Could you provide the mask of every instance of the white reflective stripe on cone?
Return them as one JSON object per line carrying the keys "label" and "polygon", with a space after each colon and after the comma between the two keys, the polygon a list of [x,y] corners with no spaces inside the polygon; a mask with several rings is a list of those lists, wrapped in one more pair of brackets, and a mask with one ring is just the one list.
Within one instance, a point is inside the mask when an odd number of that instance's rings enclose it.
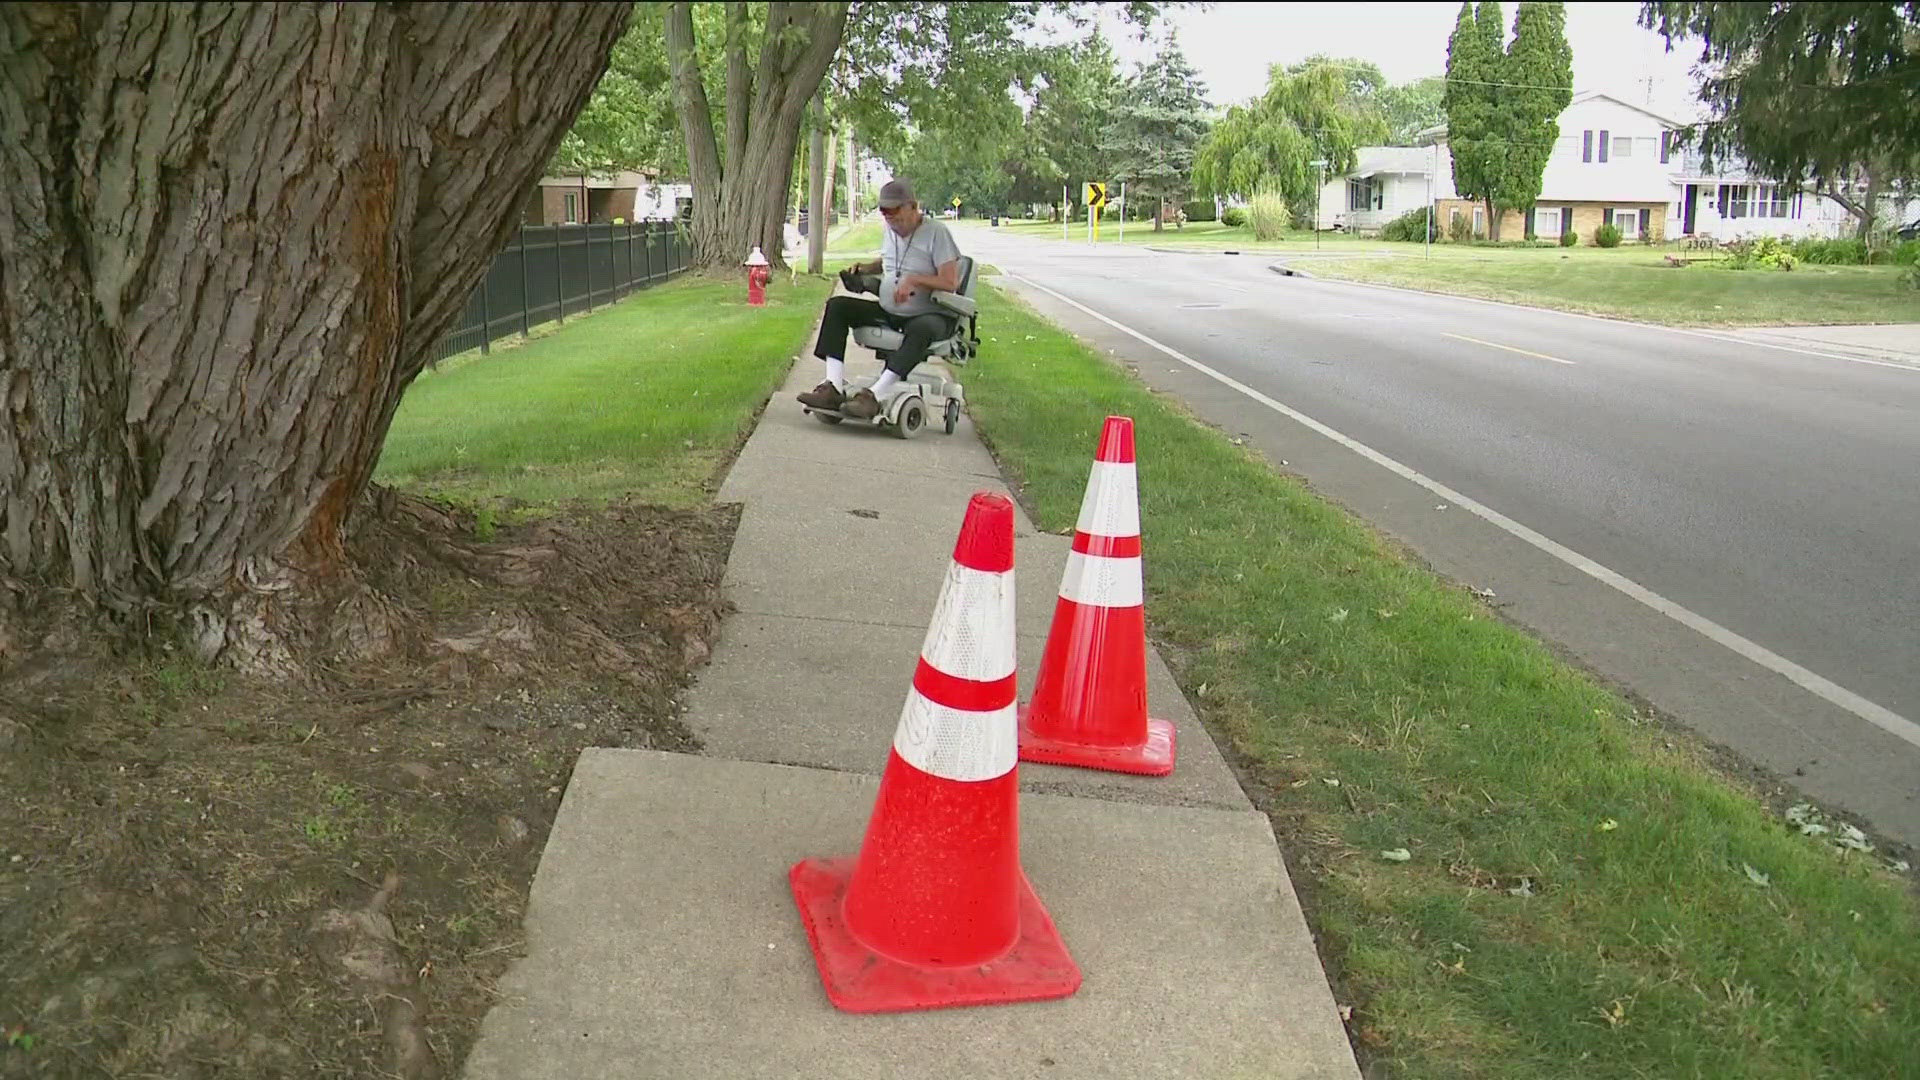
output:
{"label": "white reflective stripe on cone", "polygon": [[1132,537],[1140,534],[1135,463],[1119,463],[1094,461],[1077,524],[1077,530],[1093,535],[1108,537]]}
{"label": "white reflective stripe on cone", "polygon": [[1070,552],[1059,594],[1062,598],[1088,606],[1119,608],[1143,606],[1144,596],[1141,557],[1107,557]]}
{"label": "white reflective stripe on cone", "polygon": [[975,681],[996,681],[1014,673],[1016,660],[1014,575],[1010,572],[989,572],[972,569],[953,561],[950,566],[921,651],[921,657],[944,674]]}
{"label": "white reflective stripe on cone", "polygon": [[980,781],[998,778],[1014,768],[1018,757],[1017,717],[1014,703],[990,712],[962,711],[938,704],[912,688],[904,705],[893,746],[902,759],[924,773],[953,781]]}

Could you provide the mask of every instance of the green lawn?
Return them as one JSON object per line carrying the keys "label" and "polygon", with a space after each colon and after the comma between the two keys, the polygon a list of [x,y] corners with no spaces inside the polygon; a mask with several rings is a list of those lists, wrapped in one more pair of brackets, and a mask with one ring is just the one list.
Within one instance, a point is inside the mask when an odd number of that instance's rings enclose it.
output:
{"label": "green lawn", "polygon": [[763,308],[748,307],[743,283],[685,279],[649,289],[516,347],[463,355],[421,375],[402,400],[375,475],[380,483],[419,489],[454,501],[484,505],[542,504],[627,497],[661,505],[690,506],[706,500],[716,471],[729,460],[762,401],[776,387],[829,291],[828,279],[778,274]]}
{"label": "green lawn", "polygon": [[982,289],[983,359],[967,369],[969,410],[1043,528],[1065,532],[1075,520],[1102,417],[1125,413],[1136,422],[1150,629],[1208,726],[1245,764],[1253,796],[1273,816],[1361,1050],[1394,1077],[1747,1078],[1920,1076],[1920,909],[1878,858],[1803,836],[1707,768],[1685,742],[1564,663],[1466,593],[1418,567],[1358,521],[1209,429],[995,288]]}
{"label": "green lawn", "polygon": [[1428,254],[1418,244],[1373,243],[1367,247],[1399,257],[1301,260],[1297,265],[1310,274],[1675,325],[1813,325],[1920,321],[1920,291],[1901,280],[1902,268],[1802,265],[1790,272],[1760,269],[1732,270],[1724,260],[1698,261],[1681,269],[1666,264],[1665,255],[1677,248],[1626,246],[1610,250],[1594,248],[1480,248],[1438,244]]}

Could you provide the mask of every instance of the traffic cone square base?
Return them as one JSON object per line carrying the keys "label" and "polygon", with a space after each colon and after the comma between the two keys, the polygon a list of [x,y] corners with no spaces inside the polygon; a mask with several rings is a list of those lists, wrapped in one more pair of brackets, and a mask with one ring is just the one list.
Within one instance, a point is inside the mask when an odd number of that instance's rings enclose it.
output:
{"label": "traffic cone square base", "polygon": [[905,964],[870,950],[849,932],[842,914],[844,896],[856,858],[807,859],[794,865],[788,877],[829,1000],[840,1010],[857,1013],[878,1013],[1057,999],[1072,995],[1081,985],[1081,972],[1069,955],[1054,924],[1024,876],[1018,875],[1019,935],[1009,952],[987,964],[950,968],[936,968]]}
{"label": "traffic cone square base", "polygon": [[1029,707],[1023,706],[1020,711],[1019,759],[1026,762],[1071,766],[1149,776],[1168,776],[1174,768],[1176,732],[1171,722],[1148,718],[1146,740],[1139,745],[1112,747],[1091,746],[1045,738],[1032,732],[1028,723]]}

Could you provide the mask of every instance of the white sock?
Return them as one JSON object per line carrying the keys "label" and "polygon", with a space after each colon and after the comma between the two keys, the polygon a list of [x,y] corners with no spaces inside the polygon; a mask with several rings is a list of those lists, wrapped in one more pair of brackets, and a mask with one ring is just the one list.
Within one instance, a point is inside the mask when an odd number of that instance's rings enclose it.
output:
{"label": "white sock", "polygon": [[872,390],[876,398],[883,398],[901,381],[899,375],[891,369],[883,370],[879,378],[873,386]]}
{"label": "white sock", "polygon": [[844,390],[846,384],[844,368],[844,358],[828,358],[825,360],[827,380],[839,389]]}

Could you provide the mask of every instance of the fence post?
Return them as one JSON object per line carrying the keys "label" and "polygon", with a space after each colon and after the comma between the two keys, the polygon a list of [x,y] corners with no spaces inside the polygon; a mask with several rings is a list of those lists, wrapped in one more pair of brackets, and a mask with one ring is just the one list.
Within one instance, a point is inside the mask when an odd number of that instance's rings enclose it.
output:
{"label": "fence post", "polygon": [[584,256],[583,267],[585,275],[587,312],[591,313],[593,309],[592,255],[593,239],[590,223],[584,223]]}
{"label": "fence post", "polygon": [[558,307],[558,322],[563,325],[565,316],[564,269],[561,240],[562,226],[557,224],[549,227],[554,228],[555,244],[554,242],[556,295]]}
{"label": "fence post", "polygon": [[521,331],[523,339],[530,337],[530,298],[525,222],[519,226],[519,265],[522,289]]}
{"label": "fence post", "polygon": [[626,266],[626,286],[628,294],[632,293],[634,281],[632,251],[632,240],[633,226],[630,222],[626,227],[626,242],[625,246]]}
{"label": "fence post", "polygon": [[482,323],[482,337],[480,348],[482,355],[490,355],[491,334],[490,285],[492,266],[491,262],[482,280],[480,292]]}

